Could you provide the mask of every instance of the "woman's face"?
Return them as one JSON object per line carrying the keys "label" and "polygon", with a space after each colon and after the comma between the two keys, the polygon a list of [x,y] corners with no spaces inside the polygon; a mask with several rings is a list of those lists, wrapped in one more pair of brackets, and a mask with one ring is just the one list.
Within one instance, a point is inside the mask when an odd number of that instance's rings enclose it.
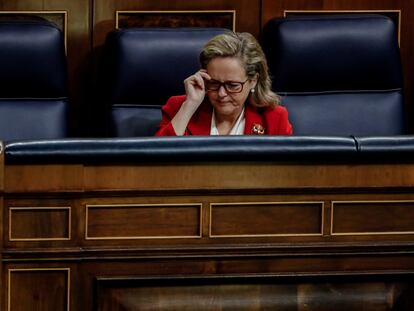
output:
{"label": "woman's face", "polygon": [[[228,88],[232,89],[235,86],[229,82],[245,82],[242,86],[241,92],[235,93],[229,92],[222,83],[218,89],[219,90],[207,90],[207,95],[211,103],[215,110],[216,117],[238,117],[252,88],[254,88],[256,84],[256,80],[247,80],[245,69],[242,66],[238,58],[232,57],[218,57],[211,60],[208,64],[206,69],[212,80],[210,81],[228,82]],[[236,86],[236,91],[237,89],[237,83]]]}

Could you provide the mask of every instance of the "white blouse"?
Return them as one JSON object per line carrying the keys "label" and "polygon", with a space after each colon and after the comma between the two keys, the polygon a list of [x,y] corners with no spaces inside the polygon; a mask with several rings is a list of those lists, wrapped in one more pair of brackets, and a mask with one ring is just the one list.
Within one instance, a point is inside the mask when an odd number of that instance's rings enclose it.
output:
{"label": "white blouse", "polygon": [[[238,118],[236,122],[233,126],[228,135],[242,135],[244,134],[245,122],[245,110],[243,106],[243,109]],[[210,136],[211,135],[220,135],[216,125],[216,121],[214,109],[213,110],[211,124]]]}

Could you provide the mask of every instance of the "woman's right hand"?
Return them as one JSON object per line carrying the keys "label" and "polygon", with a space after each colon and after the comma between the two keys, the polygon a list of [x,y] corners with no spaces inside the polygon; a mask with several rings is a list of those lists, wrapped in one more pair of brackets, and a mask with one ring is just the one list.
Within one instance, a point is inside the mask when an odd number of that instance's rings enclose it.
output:
{"label": "woman's right hand", "polygon": [[179,136],[184,135],[188,124],[192,116],[204,100],[205,94],[205,85],[204,80],[210,80],[211,78],[203,68],[197,72],[186,79],[184,81],[186,96],[185,100],[176,114],[171,121],[173,127],[176,135]]}
{"label": "woman's right hand", "polygon": [[186,79],[185,78],[184,83],[186,95],[186,102],[192,105],[196,110],[199,106],[203,101],[205,96],[205,86],[204,79],[209,80],[212,78],[207,74],[206,69],[201,69]]}

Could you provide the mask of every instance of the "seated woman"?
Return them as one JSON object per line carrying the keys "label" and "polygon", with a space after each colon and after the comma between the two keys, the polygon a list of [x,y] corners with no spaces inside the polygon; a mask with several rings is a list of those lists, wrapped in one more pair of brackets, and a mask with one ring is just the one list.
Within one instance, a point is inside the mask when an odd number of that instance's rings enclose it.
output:
{"label": "seated woman", "polygon": [[200,61],[202,69],[184,80],[186,95],[171,97],[162,108],[162,120],[156,136],[205,135],[292,135],[292,127],[288,119],[287,109],[279,105],[279,97],[271,89],[271,82],[265,57],[260,45],[251,34],[227,32],[212,38],[205,46],[200,55]]}

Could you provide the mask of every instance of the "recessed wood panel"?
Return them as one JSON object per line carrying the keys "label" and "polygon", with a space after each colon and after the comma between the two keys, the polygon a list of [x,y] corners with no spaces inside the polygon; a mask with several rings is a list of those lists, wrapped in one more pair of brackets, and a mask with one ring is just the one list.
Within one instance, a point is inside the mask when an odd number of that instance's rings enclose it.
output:
{"label": "recessed wood panel", "polygon": [[70,283],[70,270],[66,268],[45,268],[43,269],[12,269],[8,270],[8,311],[31,311],[35,310],[48,311],[69,311]]}
{"label": "recessed wood panel", "polygon": [[71,216],[71,211],[70,207],[9,207],[9,241],[26,241],[49,240],[70,240]]}
{"label": "recessed wood panel", "polygon": [[234,10],[210,11],[188,11],[185,10],[181,11],[116,11],[116,28],[147,27],[167,27],[171,28],[180,27],[213,27],[226,28],[235,31],[236,13]]}
{"label": "recessed wood panel", "polygon": [[334,277],[343,282],[321,280],[316,277],[311,279],[297,278],[293,280],[280,279],[268,277],[238,278],[228,278],[218,276],[214,279],[204,278],[161,278],[157,280],[145,279],[132,281],[119,279],[115,281],[97,281],[97,293],[96,310],[101,311],[128,310],[153,311],[207,311],[226,310],[249,311],[275,310],[326,311],[345,311],[364,310],[368,311],[389,310],[409,310],[414,306],[410,296],[413,292],[414,287],[412,281],[380,279],[374,280],[356,278],[352,281],[344,280],[339,276]]}
{"label": "recessed wood panel", "polygon": [[67,47],[67,11],[0,11],[0,21],[19,20],[25,20],[29,21],[36,20],[45,20],[50,22],[57,26],[58,29],[63,33],[64,37],[65,47]]}
{"label": "recessed wood panel", "polygon": [[332,214],[331,229],[332,235],[358,235],[381,234],[414,234],[414,201],[377,201],[371,202],[358,201],[354,202],[332,202]]}
{"label": "recessed wood panel", "polygon": [[162,204],[140,205],[90,205],[86,206],[86,239],[140,239],[145,238],[149,239],[158,238],[197,238],[201,236],[201,204],[188,204],[166,205]]}
{"label": "recessed wood panel", "polygon": [[[204,0],[200,1],[184,0],[173,1],[157,0],[150,1],[146,0],[97,0],[93,2],[94,10],[94,28],[93,43],[95,47],[101,46],[104,42],[107,33],[115,28],[115,11],[151,11],[155,12],[166,11],[205,11],[205,13],[213,11],[235,11],[237,17],[235,23],[235,27],[236,31],[247,31],[258,37],[260,33],[260,0]],[[216,22],[212,20],[208,23],[214,25]]]}
{"label": "recessed wood panel", "polygon": [[285,203],[215,203],[211,204],[211,214],[210,237],[216,237],[270,236],[314,235],[321,235],[323,231],[323,202],[287,202]]}

